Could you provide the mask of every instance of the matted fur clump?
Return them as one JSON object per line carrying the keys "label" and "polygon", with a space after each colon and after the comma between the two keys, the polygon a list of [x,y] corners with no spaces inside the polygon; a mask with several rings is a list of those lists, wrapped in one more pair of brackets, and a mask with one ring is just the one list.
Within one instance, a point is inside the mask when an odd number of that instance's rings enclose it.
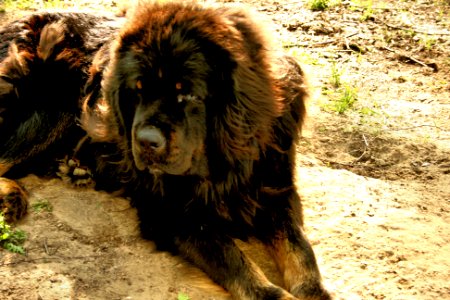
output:
{"label": "matted fur clump", "polygon": [[[144,237],[154,240],[159,248],[178,254],[195,264],[238,299],[331,299],[323,287],[313,251],[303,232],[301,202],[294,183],[295,148],[304,116],[306,91],[303,72],[295,60],[274,48],[261,28],[261,23],[241,9],[225,7],[208,7],[191,3],[168,2],[163,4],[142,2],[128,14],[126,22],[113,36],[111,43],[104,43],[89,59],[89,72],[83,89],[81,122],[91,141],[77,146],[78,156],[91,158],[87,161],[93,172],[98,188],[121,189],[137,208]],[[284,280],[283,287],[272,284],[263,273],[236,245],[235,239],[257,238],[268,248]]]}

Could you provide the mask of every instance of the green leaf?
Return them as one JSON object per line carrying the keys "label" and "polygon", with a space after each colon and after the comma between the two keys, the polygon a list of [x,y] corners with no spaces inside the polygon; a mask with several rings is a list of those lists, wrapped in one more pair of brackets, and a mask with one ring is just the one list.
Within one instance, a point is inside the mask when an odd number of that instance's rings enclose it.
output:
{"label": "green leaf", "polygon": [[25,251],[23,247],[22,246],[13,244],[13,243],[8,242],[4,244],[4,248],[9,251],[14,253],[18,253],[24,255],[25,253]]}
{"label": "green leaf", "polygon": [[190,297],[188,295],[181,293],[179,293],[178,296],[177,300],[190,300]]}
{"label": "green leaf", "polygon": [[0,237],[0,241],[7,240],[10,236],[11,235],[7,232],[3,233]]}

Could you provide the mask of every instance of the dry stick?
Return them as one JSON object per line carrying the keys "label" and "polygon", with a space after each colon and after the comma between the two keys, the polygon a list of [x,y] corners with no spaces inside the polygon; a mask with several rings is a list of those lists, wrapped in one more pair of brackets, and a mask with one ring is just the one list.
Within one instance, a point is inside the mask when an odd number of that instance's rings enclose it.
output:
{"label": "dry stick", "polygon": [[336,40],[332,39],[334,40],[329,40],[312,44],[307,42],[303,43],[299,43],[295,44],[284,45],[283,48],[288,49],[298,47],[315,47],[330,44],[336,42]]}
{"label": "dry stick", "polygon": [[437,67],[436,64],[430,63],[432,64],[428,64],[421,61],[411,56],[408,56],[388,47],[385,46],[381,48],[384,49],[399,55],[399,57],[405,59],[410,60],[424,67],[429,68],[436,72],[437,71]]}
{"label": "dry stick", "polygon": [[[389,7],[391,8],[383,7],[370,7],[370,9],[379,10],[403,10],[403,8],[397,8]],[[354,7],[364,9],[368,9],[368,7],[359,5],[352,4],[351,6]]]}
{"label": "dry stick", "polygon": [[360,161],[365,154],[369,146],[367,139],[363,133],[362,135],[365,145],[365,147],[362,154],[352,162],[350,163],[353,164]]}
{"label": "dry stick", "polygon": [[359,34],[359,32],[355,32],[346,36],[344,36],[344,41],[346,46],[346,50],[347,49],[354,51],[356,50],[352,49],[351,45],[349,43],[348,38],[349,38],[358,34]]}
{"label": "dry stick", "polygon": [[45,237],[44,242],[44,246],[46,254],[49,255],[49,252],[47,243],[47,239]]}
{"label": "dry stick", "polygon": [[[314,47],[321,46],[329,44],[335,43],[339,40],[337,39],[330,39],[330,40],[314,43],[312,44],[307,42],[303,43],[293,44],[283,46],[283,48],[290,49],[288,48],[301,47]],[[359,34],[359,32],[354,32],[344,37],[345,41],[348,38],[353,36]]]}

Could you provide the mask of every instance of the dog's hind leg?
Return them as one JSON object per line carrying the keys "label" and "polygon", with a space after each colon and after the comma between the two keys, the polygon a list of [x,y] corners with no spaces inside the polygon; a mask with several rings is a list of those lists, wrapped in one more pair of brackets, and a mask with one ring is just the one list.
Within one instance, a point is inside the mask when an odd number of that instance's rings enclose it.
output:
{"label": "dog's hind leg", "polygon": [[19,184],[12,180],[6,178],[0,177],[0,212],[3,216],[6,222],[10,223],[14,223],[20,219],[26,214],[28,206],[28,194]]}

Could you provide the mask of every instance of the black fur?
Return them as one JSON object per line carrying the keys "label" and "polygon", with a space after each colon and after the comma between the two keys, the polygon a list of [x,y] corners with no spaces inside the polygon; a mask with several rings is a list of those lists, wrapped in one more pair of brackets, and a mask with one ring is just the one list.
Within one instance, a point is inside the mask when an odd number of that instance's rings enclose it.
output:
{"label": "black fur", "polygon": [[[260,24],[244,11],[226,8],[210,8],[192,4],[157,4],[143,3],[131,14],[121,28],[109,18],[78,14],[39,14],[7,26],[0,34],[7,37],[0,48],[0,53],[5,56],[0,64],[0,128],[1,132],[0,163],[2,174],[27,162],[27,171],[35,171],[35,158],[44,155],[54,158],[71,152],[75,147],[78,156],[91,166],[98,188],[122,190],[124,196],[130,197],[137,209],[144,237],[154,240],[160,249],[178,254],[195,264],[238,299],[331,299],[322,284],[312,248],[303,233],[301,204],[294,182],[295,147],[305,112],[304,101],[306,95],[303,72],[295,60],[272,49],[269,39],[260,30]],[[235,239],[246,240],[254,236],[267,246],[285,281],[282,288],[271,283],[262,272],[235,244]],[[79,117],[90,138],[79,144],[84,133],[75,123]]]}
{"label": "black fur", "polygon": [[7,25],[0,30],[0,151],[1,175],[9,171],[7,176],[20,175],[30,172],[38,172],[56,157],[66,154],[73,149],[78,141],[86,133],[76,124],[79,117],[83,88],[89,75],[89,70],[94,56],[103,44],[107,42],[120,26],[121,19],[80,13],[41,13],[32,15]]}
{"label": "black fur", "polygon": [[[312,299],[330,299],[329,294],[321,287],[320,276],[312,250],[302,231],[302,215],[300,201],[294,182],[295,146],[305,111],[304,102],[306,95],[302,70],[295,61],[272,50],[268,41],[252,18],[241,11],[223,8],[215,9],[173,3],[164,5],[147,5],[139,7],[122,29],[102,70],[102,88],[97,94],[98,100],[88,96],[83,117],[85,128],[95,140],[116,144],[122,153],[120,162],[116,161],[105,171],[99,168],[99,172],[120,180],[137,208],[144,236],[155,241],[159,248],[176,253],[193,262],[229,291],[237,299]],[[273,285],[262,273],[236,246],[234,239],[246,240],[250,237],[256,237],[264,243],[272,254],[285,280],[285,289]],[[95,108],[96,100],[102,108]]]}

